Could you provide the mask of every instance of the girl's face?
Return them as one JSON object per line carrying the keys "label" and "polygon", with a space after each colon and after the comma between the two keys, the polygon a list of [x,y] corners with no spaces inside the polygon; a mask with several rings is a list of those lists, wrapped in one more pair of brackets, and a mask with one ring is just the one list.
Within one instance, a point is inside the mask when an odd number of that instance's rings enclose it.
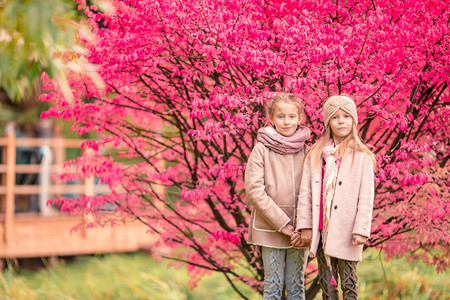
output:
{"label": "girl's face", "polygon": [[287,102],[278,102],[274,107],[273,113],[270,117],[270,121],[275,127],[278,133],[282,134],[284,136],[292,136],[295,132],[297,128],[301,121],[301,116],[298,112],[298,108],[295,104]]}
{"label": "girl's face", "polygon": [[332,134],[334,139],[341,139],[345,137],[351,132],[353,124],[353,120],[350,114],[340,109],[331,117],[330,124]]}

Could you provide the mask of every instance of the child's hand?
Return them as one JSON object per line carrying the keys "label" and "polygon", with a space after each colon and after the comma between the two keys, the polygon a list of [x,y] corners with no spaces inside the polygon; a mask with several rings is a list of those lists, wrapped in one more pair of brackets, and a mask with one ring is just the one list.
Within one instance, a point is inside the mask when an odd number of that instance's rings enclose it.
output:
{"label": "child's hand", "polygon": [[304,243],[299,232],[294,232],[294,233],[291,237],[291,245],[294,247],[300,247],[304,246]]}
{"label": "child's hand", "polygon": [[281,233],[291,237],[294,233],[294,229],[292,225],[289,224],[287,225],[281,229]]}
{"label": "child's hand", "polygon": [[353,234],[352,240],[352,244],[356,246],[358,245],[362,245],[366,243],[365,242],[369,239],[367,237],[357,234]]}
{"label": "child's hand", "polygon": [[311,243],[312,237],[312,230],[310,229],[303,229],[301,230],[301,234],[302,240],[306,243]]}

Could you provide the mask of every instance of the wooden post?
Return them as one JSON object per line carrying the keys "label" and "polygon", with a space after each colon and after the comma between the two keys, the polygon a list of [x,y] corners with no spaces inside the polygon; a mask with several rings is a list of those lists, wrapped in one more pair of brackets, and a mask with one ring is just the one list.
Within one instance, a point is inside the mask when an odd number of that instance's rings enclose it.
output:
{"label": "wooden post", "polygon": [[4,241],[7,243],[11,238],[11,234],[13,230],[14,212],[15,208],[14,207],[15,194],[14,190],[15,186],[15,176],[16,152],[14,123],[8,123],[5,127],[5,133],[8,140],[6,148],[6,180],[5,211],[5,222]]}

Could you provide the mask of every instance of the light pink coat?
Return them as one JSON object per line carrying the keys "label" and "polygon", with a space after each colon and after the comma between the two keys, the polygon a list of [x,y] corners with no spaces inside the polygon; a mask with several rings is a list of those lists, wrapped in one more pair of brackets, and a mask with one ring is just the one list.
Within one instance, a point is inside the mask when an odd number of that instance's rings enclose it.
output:
{"label": "light pink coat", "polygon": [[304,158],[309,147],[305,145],[299,152],[292,154],[279,154],[266,147],[261,143],[257,143],[251,153],[246,167],[245,176],[245,187],[247,196],[253,207],[249,227],[247,242],[250,244],[276,248],[291,248],[290,237],[281,233],[280,230],[288,224],[295,225],[296,205],[302,173],[302,167]]}
{"label": "light pink coat", "polygon": [[[355,153],[355,157],[352,166],[353,151],[347,151],[342,160],[338,174],[335,193],[331,208],[332,209],[328,227],[328,233],[324,252],[331,257],[353,261],[361,261],[363,245],[356,246],[352,245],[352,234],[358,234],[366,237],[370,237],[374,192],[374,173],[372,161],[369,155],[359,151]],[[322,182],[322,168],[312,166],[312,160],[311,155],[307,155],[305,159],[297,209],[297,216],[296,229],[312,229],[311,256],[316,255],[320,238],[319,225]]]}

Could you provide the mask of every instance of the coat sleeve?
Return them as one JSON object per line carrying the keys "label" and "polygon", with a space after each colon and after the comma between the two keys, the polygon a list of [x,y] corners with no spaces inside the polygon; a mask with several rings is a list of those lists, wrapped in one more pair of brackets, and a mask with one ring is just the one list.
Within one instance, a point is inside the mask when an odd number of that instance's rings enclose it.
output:
{"label": "coat sleeve", "polygon": [[311,172],[311,155],[307,155],[304,161],[303,170],[298,199],[297,206],[297,223],[295,227],[297,229],[312,229],[312,188],[311,183],[312,179]]}
{"label": "coat sleeve", "polygon": [[275,202],[266,192],[264,173],[265,175],[264,164],[264,156],[265,146],[259,143],[255,145],[255,146],[248,160],[245,173],[245,187],[247,195],[254,208],[258,210],[266,222],[275,230],[279,231],[287,225],[291,221],[289,217]]}
{"label": "coat sleeve", "polygon": [[365,154],[364,157],[362,167],[362,175],[360,189],[359,191],[358,204],[356,216],[353,230],[352,234],[358,234],[369,238],[370,236],[372,215],[374,196],[374,171],[372,161],[369,155]]}

